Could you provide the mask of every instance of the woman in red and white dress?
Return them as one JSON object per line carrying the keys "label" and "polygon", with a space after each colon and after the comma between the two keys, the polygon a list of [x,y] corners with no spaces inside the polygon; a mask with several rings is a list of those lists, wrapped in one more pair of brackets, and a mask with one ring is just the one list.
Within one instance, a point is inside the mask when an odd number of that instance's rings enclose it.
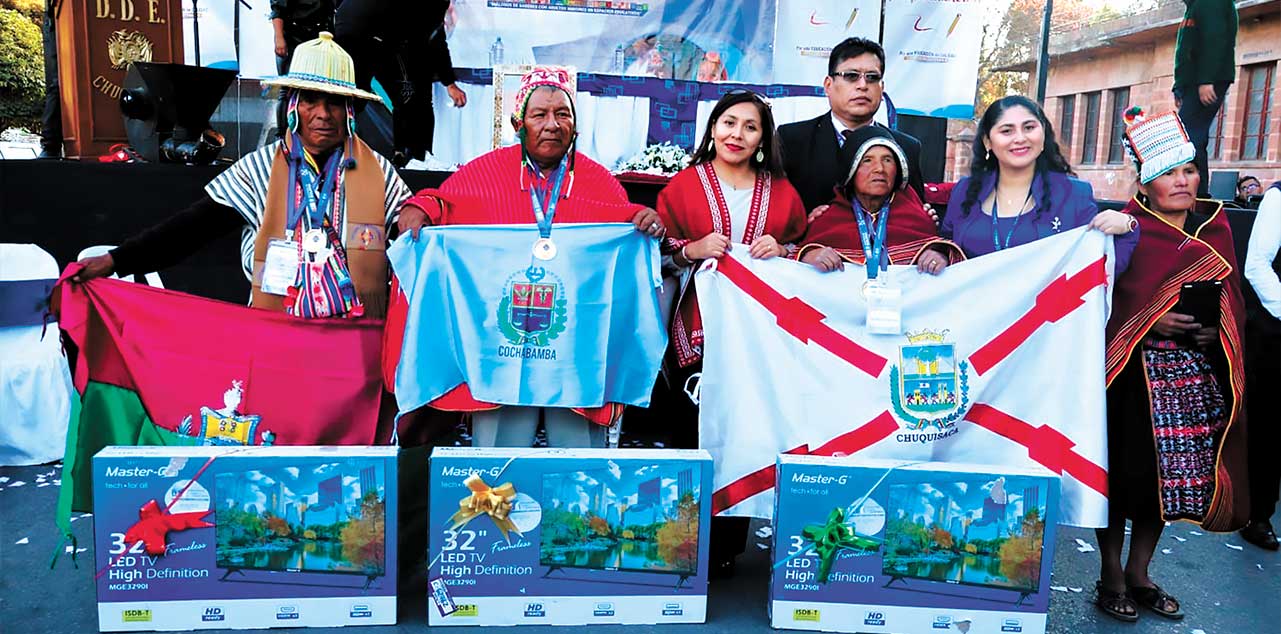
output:
{"label": "woman in red and white dress", "polygon": [[713,108],[703,138],[691,160],[691,166],[676,174],[658,196],[657,210],[668,233],[662,244],[663,255],[669,255],[681,270],[681,290],[673,318],[671,336],[674,359],[680,368],[688,368],[701,359],[703,333],[691,271],[704,259],[721,257],[734,244],[746,245],[753,258],[766,258],[788,255],[790,245],[805,233],[806,215],[799,195],[784,176],[774,121],[769,105],[755,92],[739,89],[723,96]]}
{"label": "woman in red and white dress", "polygon": [[[663,254],[670,256],[680,271],[680,291],[671,324],[672,357],[668,367],[669,384],[683,387],[701,365],[703,332],[692,274],[702,260],[720,257],[732,249],[746,249],[753,258],[787,256],[806,230],[806,213],[798,193],[783,176],[778,139],[769,105],[757,93],[738,89],[723,96],[713,108],[703,138],[691,160],[691,166],[674,176],[658,197],[657,210],[668,233],[662,244]],[[733,571],[735,557],[745,549],[749,518],[717,518],[712,523],[711,575],[726,576]],[[687,405],[675,407],[680,419],[674,427],[673,445],[684,448],[697,448],[697,411]]]}

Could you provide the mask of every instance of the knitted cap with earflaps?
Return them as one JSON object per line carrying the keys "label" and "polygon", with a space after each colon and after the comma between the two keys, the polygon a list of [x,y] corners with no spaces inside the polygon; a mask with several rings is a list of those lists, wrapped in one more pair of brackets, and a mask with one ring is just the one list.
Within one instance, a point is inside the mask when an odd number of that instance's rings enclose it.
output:
{"label": "knitted cap with earflaps", "polygon": [[382,102],[378,95],[358,88],[355,82],[354,64],[351,56],[334,41],[331,33],[323,30],[316,39],[298,45],[293,54],[288,73],[284,76],[262,80],[263,85],[318,92]]}
{"label": "knitted cap with earflaps", "polygon": [[1142,184],[1147,184],[1171,169],[1194,160],[1197,152],[1176,112],[1169,112],[1151,117],[1145,117],[1143,110],[1136,106],[1125,111],[1124,120],[1127,126],[1124,135],[1125,145],[1136,165]]}

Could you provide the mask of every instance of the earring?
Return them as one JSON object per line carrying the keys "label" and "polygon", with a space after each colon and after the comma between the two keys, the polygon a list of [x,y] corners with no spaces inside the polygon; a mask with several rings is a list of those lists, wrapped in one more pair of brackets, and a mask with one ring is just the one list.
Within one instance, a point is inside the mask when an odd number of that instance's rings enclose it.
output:
{"label": "earring", "polygon": [[989,147],[988,149],[986,149],[985,157],[985,161],[990,161],[991,159],[991,151]]}
{"label": "earring", "polygon": [[758,147],[758,148],[755,154],[755,160],[759,163],[763,163],[765,159],[765,156],[762,148]]}
{"label": "earring", "polygon": [[714,151],[715,145],[714,139],[709,139],[707,146],[707,149],[710,153],[710,151]]}

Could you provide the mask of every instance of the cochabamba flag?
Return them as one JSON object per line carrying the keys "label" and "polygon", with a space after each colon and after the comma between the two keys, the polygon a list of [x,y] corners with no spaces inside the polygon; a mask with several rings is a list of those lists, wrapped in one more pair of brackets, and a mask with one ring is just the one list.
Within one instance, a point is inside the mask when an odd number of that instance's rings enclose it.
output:
{"label": "cochabamba flag", "polygon": [[936,278],[899,265],[888,270],[889,283],[902,290],[902,335],[870,335],[866,329],[865,269],[847,264],[843,272],[824,273],[793,260],[751,260],[741,248],[698,272],[699,301],[705,328],[704,366],[700,387],[700,442],[716,459],[714,510],[725,515],[770,517],[776,455],[782,452],[1044,468],[1062,476],[1061,523],[1094,528],[1107,524],[1107,486],[1104,361],[1106,323],[1110,307],[1112,239],[1084,228],[954,265]]}
{"label": "cochabamba flag", "polygon": [[73,410],[64,462],[60,513],[91,510],[91,457],[108,445],[370,445],[390,442],[392,427],[379,428],[379,410],[383,390],[380,369],[382,320],[308,320],[113,279],[98,279],[77,285],[66,281],[80,269],[75,263],[67,269],[54,292],[60,326],[81,353],[73,377],[81,396],[78,415]]}
{"label": "cochabamba flag", "polygon": [[395,379],[395,393],[401,413],[419,408],[466,384],[473,399],[493,404],[593,409],[609,403],[647,406],[667,342],[658,302],[662,265],[655,240],[620,222],[554,225],[549,260],[535,257],[532,249],[540,235],[534,225],[462,225],[424,228],[417,239],[402,235],[387,252],[409,306]]}

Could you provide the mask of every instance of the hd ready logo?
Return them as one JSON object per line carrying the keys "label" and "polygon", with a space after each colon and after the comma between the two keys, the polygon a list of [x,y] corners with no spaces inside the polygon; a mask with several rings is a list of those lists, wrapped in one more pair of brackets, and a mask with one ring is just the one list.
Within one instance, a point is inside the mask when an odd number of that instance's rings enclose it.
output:
{"label": "hd ready logo", "polygon": [[1002,621],[1001,633],[1019,633],[1023,632],[1020,620],[1015,618],[1007,618]]}
{"label": "hd ready logo", "polygon": [[201,618],[201,622],[221,622],[226,620],[226,614],[223,608],[219,606],[209,606],[204,608]]}
{"label": "hd ready logo", "polygon": [[368,604],[352,604],[349,610],[349,618],[372,618],[372,610]]}
{"label": "hd ready logo", "polygon": [[932,625],[933,629],[940,630],[944,630],[951,629],[952,619],[950,616],[936,616]]}
{"label": "hd ready logo", "polygon": [[542,618],[546,616],[546,612],[543,603],[534,602],[525,604],[524,615],[527,618]]}
{"label": "hd ready logo", "polygon": [[864,620],[864,625],[873,626],[885,626],[886,624],[885,616],[883,612],[875,611],[868,611]]}
{"label": "hd ready logo", "polygon": [[279,620],[296,620],[300,619],[300,613],[296,606],[290,605],[277,606],[276,619]]}
{"label": "hd ready logo", "polygon": [[663,605],[662,616],[683,616],[683,605],[678,602],[668,602]]}
{"label": "hd ready logo", "polygon": [[615,611],[613,603],[609,602],[598,602],[594,607],[593,616],[598,617],[611,617],[615,616]]}

